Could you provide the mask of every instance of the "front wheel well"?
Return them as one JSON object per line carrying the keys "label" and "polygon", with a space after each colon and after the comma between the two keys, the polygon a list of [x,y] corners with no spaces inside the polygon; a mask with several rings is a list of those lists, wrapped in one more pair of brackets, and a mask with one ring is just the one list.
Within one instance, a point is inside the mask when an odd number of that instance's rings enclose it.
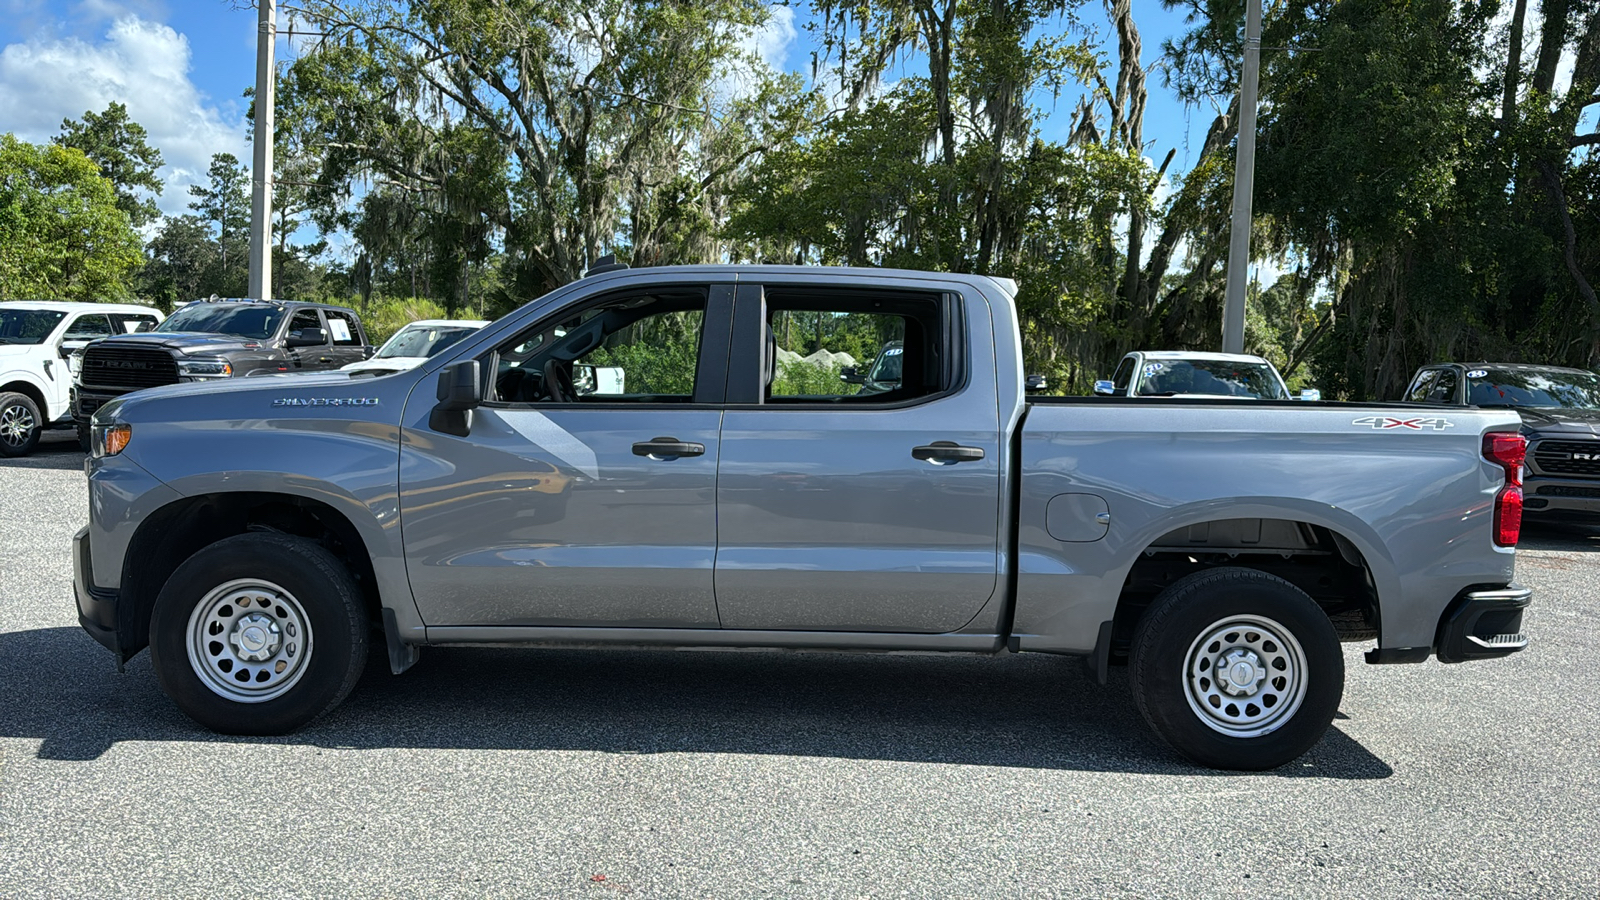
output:
{"label": "front wheel well", "polygon": [[37,406],[41,415],[46,417],[50,415],[46,399],[42,391],[30,382],[18,380],[0,386],[0,394],[9,393],[18,393],[29,397]]}
{"label": "front wheel well", "polygon": [[370,554],[357,529],[343,513],[323,502],[299,496],[261,492],[228,492],[195,496],[173,502],[147,517],[130,541],[125,557],[118,617],[120,644],[124,657],[131,656],[148,645],[151,614],[162,587],[181,564],[202,549],[227,538],[253,531],[274,532],[309,539],[326,548],[345,565],[361,590],[371,621],[382,622],[381,605]]}
{"label": "front wheel well", "polygon": [[1368,641],[1378,637],[1381,621],[1375,581],[1370,566],[1355,545],[1343,535],[1324,526],[1288,519],[1233,519],[1197,523],[1166,533],[1143,550],[1130,570],[1122,586],[1113,620],[1110,655],[1112,662],[1126,661],[1137,624],[1157,596],[1170,585],[1190,574],[1223,567],[1245,568],[1265,572],[1284,579],[1307,593],[1329,617],[1342,642]]}

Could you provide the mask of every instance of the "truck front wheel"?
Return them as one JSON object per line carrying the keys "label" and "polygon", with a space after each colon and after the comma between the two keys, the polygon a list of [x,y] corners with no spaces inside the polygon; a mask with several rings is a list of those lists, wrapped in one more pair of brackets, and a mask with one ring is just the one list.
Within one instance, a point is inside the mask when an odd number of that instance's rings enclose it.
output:
{"label": "truck front wheel", "polygon": [[199,551],[180,566],[162,588],[153,611],[150,640],[152,662],[164,690],[187,715],[213,731],[230,734],[275,735],[288,734],[338,705],[354,686],[364,667],[367,650],[368,617],[359,589],[342,563],[322,546],[302,538],[273,533],[249,533],[222,540]]}
{"label": "truck front wheel", "polygon": [[1130,667],[1134,701],[1153,730],[1179,753],[1202,765],[1225,769],[1262,770],[1278,767],[1301,756],[1325,734],[1337,709],[1344,685],[1343,655],[1336,632],[1326,614],[1299,588],[1273,575],[1244,568],[1219,568],[1186,576],[1165,589],[1146,612],[1135,632]]}
{"label": "truck front wheel", "polygon": [[38,405],[27,394],[12,392],[0,393],[0,456],[13,457],[25,456],[33,451],[39,442],[43,421]]}

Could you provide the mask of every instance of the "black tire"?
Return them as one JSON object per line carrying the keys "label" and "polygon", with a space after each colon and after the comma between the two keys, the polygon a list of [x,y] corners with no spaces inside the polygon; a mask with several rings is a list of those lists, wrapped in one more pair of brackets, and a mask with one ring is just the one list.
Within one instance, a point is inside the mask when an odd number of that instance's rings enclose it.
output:
{"label": "black tire", "polygon": [[[368,650],[369,617],[360,591],[344,565],[326,549],[306,539],[271,533],[251,533],[228,538],[206,547],[181,564],[160,591],[152,616],[150,638],[151,659],[162,687],[181,710],[202,725],[221,734],[278,735],[291,733],[341,703],[363,672]],[[262,627],[243,635],[246,619],[268,620],[278,643],[262,644]],[[206,631],[205,624],[225,621],[207,610],[214,610],[234,624],[231,632]],[[263,662],[250,661],[240,654],[248,648],[264,652],[263,646],[274,650]],[[278,664],[285,664],[281,682],[270,683]],[[246,676],[235,686],[221,672]],[[237,696],[255,690],[263,692],[249,701]],[[189,653],[191,641],[196,641],[197,662]],[[265,590],[249,587],[253,583],[269,585]],[[244,602],[226,600],[237,593]]]}
{"label": "black tire", "polygon": [[76,429],[77,439],[81,451],[88,454],[91,450],[91,431],[89,425],[82,423],[76,423]]}
{"label": "black tire", "polygon": [[[1172,584],[1156,598],[1136,628],[1129,666],[1134,701],[1153,730],[1178,753],[1201,765],[1225,769],[1264,771],[1297,759],[1319,741],[1329,727],[1343,693],[1344,661],[1339,639],[1325,612],[1302,590],[1273,575],[1245,568],[1219,568],[1189,575]],[[1209,670],[1223,675],[1214,681],[1205,677]],[[1273,629],[1281,629],[1282,640],[1274,641]],[[1202,638],[1215,634],[1217,638],[1200,645]],[[1233,658],[1233,666],[1215,665]],[[1235,675],[1242,683],[1230,684]]]}
{"label": "black tire", "polygon": [[43,427],[43,419],[38,406],[31,397],[22,393],[9,392],[0,394],[0,457],[19,457],[28,455],[37,447]]}

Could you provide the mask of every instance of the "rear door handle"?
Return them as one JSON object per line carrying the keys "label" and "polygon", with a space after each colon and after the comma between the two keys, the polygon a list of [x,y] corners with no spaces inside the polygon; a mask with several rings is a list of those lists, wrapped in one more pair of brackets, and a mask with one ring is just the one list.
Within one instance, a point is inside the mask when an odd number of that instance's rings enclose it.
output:
{"label": "rear door handle", "polygon": [[671,459],[700,456],[705,453],[705,446],[700,443],[678,441],[675,437],[657,437],[649,441],[639,442],[632,444],[633,455],[661,459]]}
{"label": "rear door handle", "polygon": [[928,461],[935,464],[950,464],[959,462],[981,460],[986,456],[983,448],[962,446],[950,441],[936,441],[929,445],[919,446],[912,449],[912,458]]}

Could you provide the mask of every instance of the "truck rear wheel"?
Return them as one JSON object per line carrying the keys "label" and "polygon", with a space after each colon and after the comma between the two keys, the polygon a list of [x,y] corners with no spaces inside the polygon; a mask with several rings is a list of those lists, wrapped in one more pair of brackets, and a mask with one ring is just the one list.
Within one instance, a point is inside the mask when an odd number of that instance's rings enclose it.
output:
{"label": "truck rear wheel", "polygon": [[9,392],[0,394],[0,456],[11,457],[25,456],[35,449],[39,441],[43,423],[40,411],[33,399],[22,393]]}
{"label": "truck rear wheel", "polygon": [[1129,664],[1135,702],[1152,729],[1180,754],[1199,764],[1224,769],[1257,770],[1276,768],[1301,756],[1323,737],[1341,700],[1344,678],[1343,656],[1337,634],[1327,616],[1308,595],[1290,583],[1267,573],[1241,568],[1220,568],[1190,575],[1172,584],[1155,599],[1136,630]]}
{"label": "truck rear wheel", "polygon": [[187,715],[211,730],[226,734],[277,735],[290,733],[338,705],[351,690],[365,667],[369,619],[359,589],[341,562],[322,547],[306,539],[273,533],[251,533],[222,540],[201,550],[179,566],[160,591],[152,616],[150,642],[153,665],[164,690]]}

